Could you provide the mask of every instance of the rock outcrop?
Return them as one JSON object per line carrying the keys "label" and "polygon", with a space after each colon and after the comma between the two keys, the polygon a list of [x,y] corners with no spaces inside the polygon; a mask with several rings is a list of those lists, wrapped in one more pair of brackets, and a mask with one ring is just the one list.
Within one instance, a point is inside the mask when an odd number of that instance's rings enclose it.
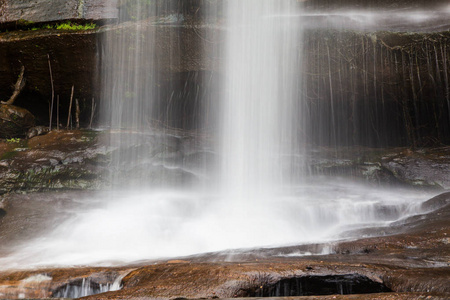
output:
{"label": "rock outcrop", "polygon": [[412,150],[406,148],[384,149],[356,148],[351,149],[345,148],[323,151],[312,154],[308,160],[309,167],[314,174],[348,177],[386,184],[412,186],[423,188],[450,189],[450,178],[448,175],[450,172],[450,147],[445,147],[427,148]]}
{"label": "rock outcrop", "polygon": [[29,129],[34,126],[35,122],[35,117],[26,109],[11,105],[0,104],[0,138],[9,138],[24,137]]}
{"label": "rock outcrop", "polygon": [[12,1],[0,2],[0,22],[4,28],[7,24],[24,25],[34,23],[44,23],[68,20],[91,21],[101,21],[118,18],[117,0],[68,0],[64,1],[42,0],[10,0]]}
{"label": "rock outcrop", "polygon": [[[140,143],[124,143],[119,146],[110,145],[111,136],[109,132],[55,130],[45,135],[35,136],[28,140],[24,139],[16,139],[5,141],[0,141],[0,195],[8,193],[22,192],[26,193],[44,191],[96,190],[108,187],[113,184],[117,187],[130,187],[135,185],[139,186],[145,178],[145,185],[158,187],[167,186],[180,186],[193,184],[198,182],[202,166],[201,162],[209,159],[208,151],[204,151],[198,147],[192,137],[135,134]],[[127,159],[138,153],[149,158],[145,161],[139,161]],[[121,135],[124,142],[131,133],[110,133],[114,135]],[[117,157],[123,157],[119,165],[117,161]],[[120,177],[120,182],[113,180]],[[110,164],[113,159],[116,164]]]}
{"label": "rock outcrop", "polygon": [[19,139],[0,143],[0,195],[11,192],[26,192],[52,190],[70,190],[97,189],[104,185],[103,176],[106,161],[104,161],[105,153],[105,147],[97,143],[96,132],[66,131],[53,131],[45,136],[36,136],[29,140]]}

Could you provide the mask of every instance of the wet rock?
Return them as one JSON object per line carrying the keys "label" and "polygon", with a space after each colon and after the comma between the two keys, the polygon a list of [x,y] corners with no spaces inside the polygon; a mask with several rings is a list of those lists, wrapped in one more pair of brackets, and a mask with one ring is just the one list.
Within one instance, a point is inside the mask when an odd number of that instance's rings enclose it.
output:
{"label": "wet rock", "polygon": [[63,1],[43,0],[33,0],[31,1],[9,1],[3,8],[3,12],[0,16],[0,23],[38,23],[68,20],[94,20],[96,21],[110,19],[114,19],[118,17],[118,11],[116,7],[117,0],[71,0]]}
{"label": "wet rock", "polygon": [[[199,145],[192,143],[192,137],[186,137],[169,134],[164,134],[114,133],[112,138],[116,141],[120,141],[110,154],[112,161],[109,177],[114,179],[114,185],[133,186],[159,187],[188,186],[199,182],[200,177],[205,175],[200,169],[204,164],[197,164],[195,168],[192,164],[191,158],[202,153],[202,149]],[[119,183],[113,178],[121,178]]]}
{"label": "wet rock", "polygon": [[[406,145],[404,127],[409,124],[399,116],[402,109],[400,103],[413,105],[411,93],[421,94],[420,105],[429,109],[417,110],[408,106],[407,111],[415,111],[419,115],[410,117],[419,121],[413,133],[418,136],[417,144],[430,145],[427,141],[448,142],[448,116],[440,113],[439,107],[445,107],[447,102],[444,96],[436,99],[436,95],[446,95],[445,82],[433,82],[428,74],[427,56],[437,57],[440,71],[435,70],[443,79],[445,62],[441,57],[440,46],[448,42],[449,31],[431,34],[400,34],[395,32],[374,35],[357,32],[347,33],[325,30],[305,32],[306,43],[319,46],[305,51],[305,62],[317,62],[317,56],[327,59],[325,40],[333,55],[331,59],[344,63],[338,68],[355,70],[355,78],[366,78],[364,82],[359,80],[351,85],[349,80],[339,80],[339,76],[332,77],[332,86],[341,86],[334,90],[334,98],[343,100],[334,109],[336,114],[332,116],[328,106],[329,88],[319,88],[330,72],[328,68],[316,69],[305,63],[306,74],[320,74],[307,76],[311,91],[320,90],[320,95],[309,95],[313,101],[325,105],[311,105],[310,116],[301,116],[305,121],[311,118],[313,126],[302,131],[311,133],[306,139],[317,145],[332,145],[336,139],[360,145]],[[111,73],[117,60],[110,52],[112,48],[97,42],[117,39],[117,32],[123,32],[124,44],[132,44],[136,23],[129,22],[121,24],[106,26],[93,30],[72,32],[53,30],[21,31],[0,34],[0,98],[10,97],[10,82],[15,82],[20,60],[26,68],[28,83],[18,100],[18,105],[26,108],[36,116],[42,124],[48,122],[48,101],[51,97],[48,60],[49,54],[55,81],[55,88],[60,97],[61,118],[66,120],[72,85],[75,85],[75,95],[80,101],[81,112],[80,123],[89,124],[91,99],[110,99],[108,95],[100,95],[100,73]],[[155,111],[155,116],[172,121],[171,127],[193,126],[198,117],[193,120],[187,112],[200,110],[195,105],[214,108],[214,99],[197,100],[192,92],[188,100],[182,92],[186,89],[198,88],[200,94],[206,93],[219,80],[221,65],[217,55],[203,55],[210,46],[220,48],[223,29],[218,26],[175,26],[157,25],[145,19],[139,25],[144,43],[152,43],[158,64],[152,64],[158,72],[157,92],[161,95],[159,104],[160,111]],[[405,63],[405,70],[412,67],[407,62],[415,61],[415,57],[422,57],[418,64],[424,89],[414,86],[400,84],[393,60],[386,68],[384,60],[377,59],[374,68],[379,73],[366,77],[364,61],[359,59],[360,51],[352,51],[352,45],[367,47],[368,56],[378,57],[377,53],[399,48],[412,55]],[[362,86],[373,86],[393,97],[375,98],[372,91],[369,98],[360,97]],[[385,116],[383,121],[370,122],[365,118],[353,118],[352,114],[364,116],[367,111],[379,111]],[[147,74],[148,60],[131,71],[139,74]],[[183,97],[174,96],[173,101],[181,105],[174,105],[170,112],[165,101],[173,94]],[[362,172],[373,172],[374,177],[385,175],[373,169],[377,166],[366,166]],[[136,86],[146,86],[147,76],[137,76]],[[123,57],[134,56],[134,47],[127,47]],[[335,132],[336,136],[330,134],[316,133],[314,128],[323,128],[323,132]],[[329,122],[336,118],[336,123],[332,131]],[[217,41],[209,41],[206,37],[217,37]],[[394,84],[379,86],[384,82],[393,82]],[[346,91],[355,91],[350,98]],[[102,62],[103,71],[99,67],[99,57]],[[330,73],[337,74],[339,70],[332,69]],[[353,104],[343,99],[355,99]],[[430,53],[423,53],[424,48],[430,49]],[[210,53],[217,53],[218,49],[212,49]],[[314,65],[327,66],[327,62]],[[358,62],[358,66],[352,66],[353,62]],[[33,96],[33,102],[26,101]],[[125,69],[133,65],[126,64]]]}
{"label": "wet rock", "polygon": [[25,192],[51,190],[78,189],[97,189],[104,185],[103,176],[105,169],[105,164],[97,164],[98,156],[103,160],[107,150],[96,138],[97,133],[93,132],[69,131],[53,131],[46,135],[34,137],[26,141],[22,141],[18,144],[12,144],[4,143],[4,148],[0,148],[0,194],[21,191]]}
{"label": "wet rock", "polygon": [[439,208],[443,207],[449,204],[450,204],[450,192],[449,192],[438,195],[427,201],[422,204],[422,209],[425,211],[432,211]]}
{"label": "wet rock", "polygon": [[28,299],[57,298],[63,297],[66,298],[71,297],[77,298],[102,292],[107,292],[115,289],[114,282],[115,280],[129,272],[129,270],[117,268],[106,271],[98,268],[82,268],[77,271],[69,269],[48,269],[36,272],[30,272],[24,271],[11,274],[5,278],[9,284],[0,286],[0,297],[8,299],[19,299],[24,298]]}
{"label": "wet rock", "polygon": [[443,147],[426,150],[412,151],[404,151],[394,156],[389,157],[382,160],[381,165],[384,168],[394,175],[398,180],[411,185],[425,187],[435,187],[445,189],[450,189],[450,166],[450,147]]}
{"label": "wet rock", "polygon": [[35,121],[35,117],[26,109],[11,105],[0,105],[0,138],[8,138],[21,137],[25,136],[27,132],[30,128],[34,126]]}
{"label": "wet rock", "polygon": [[[90,100],[94,97],[98,103],[98,96],[94,89],[96,82],[95,73],[97,46],[97,35],[92,31],[81,31],[36,30],[38,31],[19,31],[4,33],[0,33],[0,99],[8,99],[11,95],[10,83],[16,80],[18,70],[20,66],[19,61],[25,66],[27,83],[15,101],[16,105],[25,108],[35,116],[37,125],[48,124],[49,116],[49,103],[52,93],[49,71],[49,57],[54,80],[54,87],[60,98],[60,119],[67,119],[67,115],[72,85],[75,85],[75,97],[79,97],[81,107],[90,107]],[[80,116],[83,125],[89,121],[90,109],[83,109]],[[54,121],[56,116],[56,102],[53,114]],[[90,99],[87,103],[82,99]]]}
{"label": "wet rock", "polygon": [[[190,160],[191,156],[202,155],[198,145],[191,145],[190,138],[171,136],[167,137],[161,134],[153,135],[138,135],[134,141],[125,139],[128,134],[117,133],[122,143],[118,146],[113,147],[109,145],[111,137],[107,131],[103,133],[91,131],[59,131],[55,130],[45,135],[36,136],[28,140],[22,140],[14,143],[0,142],[0,195],[10,192],[25,192],[54,190],[81,189],[95,190],[113,184],[127,186],[141,185],[161,187],[166,186],[188,186],[199,181],[199,177],[206,175],[200,171],[201,165],[194,169]],[[112,164],[112,160],[116,161],[120,157],[120,163]],[[121,178],[119,183],[115,178]]]}
{"label": "wet rock", "polygon": [[49,128],[45,126],[37,126],[30,128],[25,136],[29,139],[35,136],[41,135],[45,134],[49,132]]}
{"label": "wet rock", "polygon": [[[422,188],[450,189],[450,184],[450,147],[426,148],[414,151],[409,149],[401,148],[388,149],[354,148],[343,148],[345,147],[327,151],[323,151],[311,154],[308,159],[309,169],[315,174],[359,178],[374,182],[388,184],[414,186]],[[331,151],[335,151],[331,155]]]}
{"label": "wet rock", "polygon": [[[74,97],[78,98],[80,103],[80,120],[81,126],[87,126],[90,122],[92,97],[97,107],[101,107],[100,100],[109,98],[100,95],[101,87],[100,73],[111,72],[111,68],[117,61],[110,52],[110,47],[104,47],[98,41],[112,40],[117,39],[117,32],[123,31],[126,39],[123,43],[133,42],[135,23],[103,26],[92,30],[71,31],[63,30],[49,29],[7,32],[0,33],[0,99],[5,100],[11,96],[11,83],[15,82],[22,63],[26,71],[27,84],[18,97],[15,104],[27,109],[37,117],[37,124],[48,124],[49,116],[48,103],[52,96],[49,71],[49,58],[51,65],[54,81],[54,90],[58,93],[60,100],[60,120],[67,120],[67,116],[72,86],[74,86]],[[207,35],[207,28],[199,28],[193,31],[192,27],[164,26],[155,26],[150,22],[142,21],[143,38],[149,39],[154,37],[157,41],[155,48],[160,74],[157,85],[160,89],[161,101],[170,96],[175,87],[181,91],[186,88],[186,82],[195,80],[195,86],[205,86],[206,82],[195,79],[204,76],[212,77],[202,73],[211,69],[216,62],[209,57],[203,58],[203,50],[208,43],[201,37]],[[181,122],[180,112],[176,112],[173,116],[168,116],[176,122]],[[146,64],[142,64],[135,71],[146,75]],[[186,105],[198,100],[193,96],[189,99],[179,99]],[[146,85],[145,76],[140,76],[136,84]],[[161,112],[154,112],[161,115],[166,113],[165,104],[161,103]],[[99,61],[101,57],[104,69],[100,71]],[[52,114],[55,119],[56,113],[56,107]],[[132,52],[132,47],[125,50]],[[181,113],[186,114],[186,110]],[[168,52],[169,48],[173,50]]]}

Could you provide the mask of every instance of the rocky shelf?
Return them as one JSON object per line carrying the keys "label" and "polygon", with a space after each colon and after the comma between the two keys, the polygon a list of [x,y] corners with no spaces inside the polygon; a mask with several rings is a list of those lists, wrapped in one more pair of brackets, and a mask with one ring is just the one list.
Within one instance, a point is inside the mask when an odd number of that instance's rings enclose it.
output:
{"label": "rocky shelf", "polygon": [[[111,178],[110,164],[113,153],[120,151],[132,151],[135,146],[129,145],[131,150],[114,148],[110,144],[111,134],[106,131],[72,130],[54,130],[48,134],[34,137],[30,139],[18,139],[0,140],[0,195],[8,193],[62,190],[96,190],[109,187]],[[450,189],[450,147],[425,148],[414,150],[406,148],[395,148],[381,149],[354,147],[352,148],[322,149],[313,151],[306,155],[306,170],[310,171],[309,175],[339,176],[381,184],[410,186],[440,190]],[[201,168],[200,162],[206,163],[206,168],[212,167],[215,154],[205,149],[197,138],[186,133],[177,135],[141,135],[141,150],[152,153],[155,160],[152,166],[145,167],[149,178],[155,178],[154,185],[195,183],[199,181],[198,172],[195,168]],[[125,166],[122,171],[116,169],[115,172],[127,172],[125,178],[129,178],[128,185],[136,179],[134,175],[142,174],[142,166]],[[166,162],[170,167],[163,170],[162,161]],[[171,165],[179,168],[170,169]]]}

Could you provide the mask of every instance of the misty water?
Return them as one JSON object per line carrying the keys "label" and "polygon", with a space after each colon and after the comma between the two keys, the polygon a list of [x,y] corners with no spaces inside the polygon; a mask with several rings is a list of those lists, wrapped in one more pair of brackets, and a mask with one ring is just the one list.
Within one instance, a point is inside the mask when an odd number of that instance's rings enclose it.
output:
{"label": "misty water", "polygon": [[[365,184],[330,178],[315,178],[301,185],[295,186],[285,195],[279,195],[264,199],[259,203],[242,201],[238,202],[218,194],[204,194],[182,190],[143,190],[96,194],[75,199],[81,203],[82,211],[72,209],[69,219],[58,226],[54,231],[23,245],[10,257],[0,259],[3,267],[24,268],[42,266],[113,265],[148,259],[169,258],[221,250],[238,249],[257,253],[260,247],[289,246],[310,243],[325,243],[342,239],[345,232],[345,240],[364,237],[357,229],[388,226],[392,222],[415,214],[427,212],[421,210],[421,203],[435,194],[407,189],[386,189]],[[334,251],[331,246],[326,251],[312,254],[326,254]]]}
{"label": "misty water", "polygon": [[[168,64],[175,69],[181,59],[173,55],[183,28],[183,17],[174,14],[161,20],[152,15],[151,5],[137,18],[154,20],[146,22],[130,22],[107,34],[102,46],[103,68],[103,97],[108,100],[103,108],[103,122],[111,133],[111,190],[97,193],[76,200],[86,204],[82,210],[74,210],[68,220],[56,226],[55,230],[20,247],[9,257],[0,260],[4,266],[23,267],[54,265],[105,265],[234,249],[249,249],[337,241],[350,229],[354,234],[345,234],[345,239],[363,237],[355,229],[387,226],[391,223],[423,212],[420,204],[437,193],[396,187],[388,187],[342,178],[310,175],[306,153],[313,148],[305,136],[306,128],[315,128],[321,124],[303,116],[305,112],[302,70],[305,28],[327,26],[339,29],[357,27],[383,29],[376,20],[391,17],[373,12],[304,13],[296,1],[260,0],[230,0],[224,9],[225,21],[214,23],[210,27],[223,27],[220,39],[224,41],[219,49],[203,48],[204,56],[220,56],[220,78],[212,86],[201,91],[184,87],[166,78],[170,73],[163,70]],[[214,100],[215,108],[209,111],[202,105],[197,106],[195,125],[189,124],[189,130],[172,127],[171,119],[184,109],[175,103],[183,103],[188,96],[201,103]],[[429,11],[399,19],[399,31],[429,18]],[[168,42],[162,56],[157,42],[163,36]],[[323,134],[328,129],[321,128],[315,132]],[[210,11],[211,16],[218,12]]]}

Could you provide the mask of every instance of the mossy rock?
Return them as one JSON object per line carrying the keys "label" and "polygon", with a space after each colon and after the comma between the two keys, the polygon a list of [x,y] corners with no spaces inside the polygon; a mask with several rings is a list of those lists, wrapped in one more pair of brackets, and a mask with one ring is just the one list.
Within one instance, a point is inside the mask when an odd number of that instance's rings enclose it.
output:
{"label": "mossy rock", "polygon": [[0,138],[8,138],[21,137],[25,136],[28,129],[35,125],[35,117],[26,109],[11,105],[0,105]]}

